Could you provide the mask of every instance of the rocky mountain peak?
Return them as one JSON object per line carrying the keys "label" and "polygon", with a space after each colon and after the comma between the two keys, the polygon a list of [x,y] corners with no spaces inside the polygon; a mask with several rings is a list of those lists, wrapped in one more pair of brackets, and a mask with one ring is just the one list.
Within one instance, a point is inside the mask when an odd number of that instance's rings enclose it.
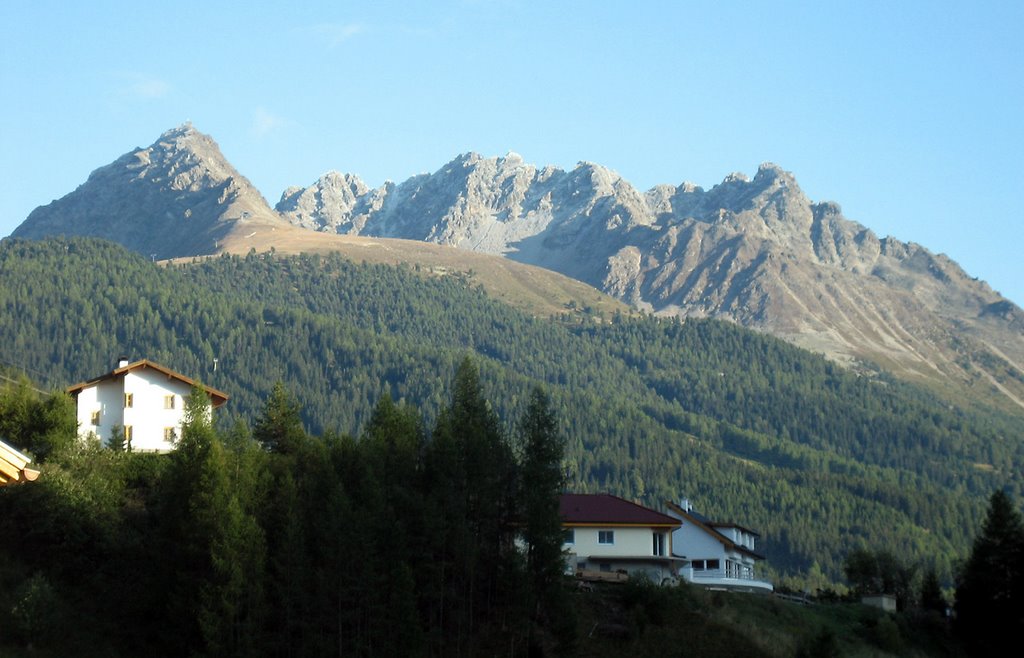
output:
{"label": "rocky mountain peak", "polygon": [[651,312],[670,315],[720,317],[776,334],[847,363],[868,360],[923,377],[943,376],[991,384],[1024,407],[1024,312],[945,258],[915,244],[877,236],[867,228],[844,217],[838,203],[811,203],[790,173],[774,163],[761,163],[752,179],[737,171],[707,191],[695,184],[659,185],[642,194],[616,172],[596,163],[581,161],[569,172],[550,165],[539,170],[512,151],[495,158],[464,152],[436,171],[372,189],[356,176],[330,170],[309,186],[286,189],[274,214],[256,190],[228,163],[213,140],[186,123],[97,170],[73,193],[33,212],[13,235],[27,237],[63,234],[103,236],[160,257],[213,253],[220,238],[242,222],[246,238],[259,230],[281,236],[281,218],[299,226],[332,233],[420,240],[509,257],[568,275]]}
{"label": "rocky mountain peak", "polygon": [[187,123],[163,133],[150,147],[133,149],[113,162],[92,172],[86,182],[64,197],[34,210],[13,235],[34,238],[50,235],[90,235],[119,241],[148,254],[163,258],[214,252],[218,238],[225,234],[231,222],[259,216],[279,221],[262,196],[226,159],[213,139]]}
{"label": "rocky mountain peak", "polygon": [[510,166],[517,166],[522,165],[524,161],[521,155],[514,151],[509,150],[501,160],[506,164]]}
{"label": "rocky mountain peak", "polygon": [[794,180],[793,175],[778,165],[767,161],[760,164],[755,175],[755,180],[762,178],[769,178],[771,179],[784,178],[790,181]]}
{"label": "rocky mountain peak", "polygon": [[586,161],[579,161],[572,173],[573,178],[580,183],[586,185],[598,196],[610,196],[615,194],[616,186],[623,182],[622,178],[617,172],[597,163]]}
{"label": "rocky mountain peak", "polygon": [[191,139],[200,139],[204,138],[212,142],[212,138],[197,130],[194,126],[191,121],[186,121],[178,126],[170,129],[161,134],[158,142],[166,142]]}

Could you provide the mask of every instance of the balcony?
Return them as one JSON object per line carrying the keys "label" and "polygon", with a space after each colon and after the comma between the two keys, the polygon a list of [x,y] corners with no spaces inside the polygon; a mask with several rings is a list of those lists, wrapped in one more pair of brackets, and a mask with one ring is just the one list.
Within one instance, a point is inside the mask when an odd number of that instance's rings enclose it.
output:
{"label": "balcony", "polygon": [[690,567],[685,567],[679,572],[683,579],[690,583],[710,589],[725,589],[733,591],[768,593],[775,591],[773,585],[769,582],[757,579],[752,571],[741,570],[737,572],[731,569],[727,574],[727,569],[710,569],[696,570]]}

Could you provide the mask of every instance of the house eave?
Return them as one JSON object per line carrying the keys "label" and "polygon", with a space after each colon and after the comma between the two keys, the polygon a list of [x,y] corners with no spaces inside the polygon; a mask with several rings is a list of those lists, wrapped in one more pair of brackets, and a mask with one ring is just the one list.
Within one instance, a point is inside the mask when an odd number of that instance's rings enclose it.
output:
{"label": "house eave", "polygon": [[586,560],[598,561],[642,562],[664,562],[668,563],[681,562],[686,562],[686,560],[674,556],[632,555],[599,554],[586,556]]}
{"label": "house eave", "polygon": [[82,390],[96,385],[104,381],[115,379],[135,370],[152,369],[165,375],[170,379],[174,379],[182,382],[191,387],[199,385],[208,395],[214,408],[220,407],[229,400],[229,394],[202,384],[191,378],[147,359],[142,359],[117,368],[109,372],[89,380],[75,384],[66,388],[65,392],[72,396],[77,396]]}
{"label": "house eave", "polygon": [[728,549],[732,549],[758,560],[765,560],[765,556],[748,547],[738,543],[721,533],[715,526],[737,528],[760,538],[760,534],[746,529],[735,524],[715,524],[703,521],[671,501],[665,501],[667,508],[679,515],[720,543]]}
{"label": "house eave", "polygon": [[656,523],[633,523],[611,522],[598,521],[596,522],[587,522],[577,521],[575,522],[563,522],[562,527],[581,528],[611,528],[620,527],[624,528],[628,527],[647,528],[678,528],[682,524]]}

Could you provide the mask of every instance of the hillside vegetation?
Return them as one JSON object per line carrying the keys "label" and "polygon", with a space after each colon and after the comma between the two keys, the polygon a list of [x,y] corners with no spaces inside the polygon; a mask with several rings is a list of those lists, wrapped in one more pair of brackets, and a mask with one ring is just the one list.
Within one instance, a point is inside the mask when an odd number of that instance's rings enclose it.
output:
{"label": "hillside vegetation", "polygon": [[950,406],[913,387],[889,379],[859,377],[819,357],[772,338],[717,321],[614,317],[602,323],[577,313],[560,319],[535,318],[491,299],[468,275],[436,276],[407,266],[357,265],[336,255],[282,257],[274,254],[223,257],[162,267],[111,243],[87,239],[36,241],[5,240],[0,246],[0,360],[25,369],[31,378],[55,389],[110,370],[118,354],[149,358],[196,377],[232,395],[220,422],[254,418],[279,380],[302,402],[305,427],[312,433],[359,434],[382,396],[414,404],[431,424],[446,400],[456,365],[468,354],[474,354],[485,395],[506,423],[523,415],[527,393],[536,383],[546,386],[565,433],[571,489],[606,491],[658,505],[664,498],[690,497],[702,512],[759,529],[771,568],[789,585],[816,588],[838,579],[845,553],[860,545],[897,548],[915,562],[934,566],[948,583],[953,561],[966,553],[989,493],[999,485],[1020,496],[1024,419],[995,410]]}

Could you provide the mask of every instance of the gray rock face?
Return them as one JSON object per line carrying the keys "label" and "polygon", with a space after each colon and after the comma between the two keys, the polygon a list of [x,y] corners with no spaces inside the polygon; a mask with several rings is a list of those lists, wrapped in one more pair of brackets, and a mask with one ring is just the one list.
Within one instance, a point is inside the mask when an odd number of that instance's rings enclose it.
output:
{"label": "gray rock face", "polygon": [[[291,188],[276,207],[289,221],[321,231],[424,240],[508,257],[575,277],[636,306],[658,314],[720,317],[775,334],[849,364],[866,360],[903,375],[983,381],[1024,406],[1024,312],[980,281],[967,276],[953,261],[917,245],[884,238],[845,218],[835,202],[812,203],[791,174],[772,164],[762,164],[752,180],[737,172],[708,191],[692,184],[660,185],[642,194],[614,172],[593,163],[581,163],[570,171],[534,167],[511,153],[500,159],[463,154],[434,173],[370,190],[357,178],[331,173],[304,190]],[[996,377],[984,363],[998,361],[1004,375]]]}
{"label": "gray rock face", "polygon": [[279,219],[256,189],[228,163],[211,137],[186,124],[163,134],[149,148],[139,148],[92,172],[87,181],[66,196],[34,211],[13,233],[14,237],[39,238],[51,235],[83,235],[111,239],[158,259],[213,253],[219,240],[237,223],[257,217]]}
{"label": "gray rock face", "polygon": [[956,263],[917,244],[878,237],[867,228],[844,217],[837,203],[809,201],[791,174],[774,165],[763,164],[752,179],[737,172],[707,191],[694,184],[660,185],[642,193],[610,169],[585,161],[569,171],[527,164],[515,153],[488,159],[472,153],[459,156],[436,172],[371,189],[357,177],[330,171],[308,188],[288,188],[273,211],[256,189],[225,160],[213,140],[187,125],[164,133],[150,148],[134,150],[95,172],[75,192],[35,210],[13,235],[34,238],[60,234],[102,236],[159,259],[215,253],[222,239],[256,234],[257,228],[274,241],[296,233],[289,223],[321,232],[421,240],[502,256],[563,273],[653,313],[689,317],[719,317],[771,333],[849,364],[870,363],[901,376],[974,387],[988,397],[993,390],[1024,407],[1024,311],[966,274]]}

